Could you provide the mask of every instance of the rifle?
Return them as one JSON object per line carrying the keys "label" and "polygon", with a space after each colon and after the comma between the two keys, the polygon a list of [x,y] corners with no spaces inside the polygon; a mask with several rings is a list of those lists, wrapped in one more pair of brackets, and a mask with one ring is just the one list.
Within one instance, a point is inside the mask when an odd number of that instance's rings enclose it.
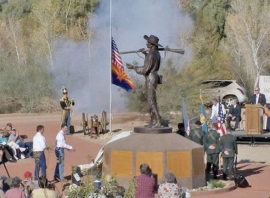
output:
{"label": "rifle", "polygon": [[[158,48],[158,51],[165,51],[165,52],[167,51],[176,53],[183,54],[185,53],[185,50],[181,49],[172,49],[168,47],[164,47],[166,48]],[[128,51],[120,52],[118,53],[123,54],[136,53],[140,52],[144,53],[142,52],[149,52],[149,49],[142,49],[140,50]]]}

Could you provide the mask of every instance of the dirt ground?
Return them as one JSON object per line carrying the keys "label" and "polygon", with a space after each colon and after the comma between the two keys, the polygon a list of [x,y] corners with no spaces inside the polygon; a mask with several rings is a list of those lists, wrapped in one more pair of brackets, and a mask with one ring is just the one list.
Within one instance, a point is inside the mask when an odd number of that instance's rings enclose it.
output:
{"label": "dirt ground", "polygon": [[[230,192],[216,195],[209,195],[206,197],[220,198],[229,196],[232,198],[241,197],[264,198],[270,196],[270,187],[269,183],[270,173],[270,147],[266,145],[255,147],[251,147],[248,145],[239,145],[239,154],[238,159],[239,163],[238,168],[241,173],[245,175],[252,187],[247,189],[237,189]],[[45,125],[45,131],[44,135],[47,141],[47,145],[54,146],[55,142],[55,137],[59,130],[60,126],[60,114],[9,114],[7,115],[0,115],[0,126],[4,127],[7,122],[11,122],[21,135],[26,135],[29,137],[25,141],[31,141],[36,131],[36,126],[40,124]],[[91,158],[95,158],[95,157],[102,145],[108,141],[110,137],[98,139],[92,139],[81,132],[82,127],[81,124],[81,115],[77,114],[72,116],[72,123],[74,126],[77,133],[66,137],[66,142],[75,147],[76,151],[74,152],[66,152],[65,167],[65,175],[70,177],[72,165],[76,165],[89,163]],[[147,118],[135,113],[123,113],[121,114],[113,115],[111,127],[113,133],[118,133],[124,131],[132,131],[134,126],[140,126],[147,123]],[[25,171],[34,171],[34,159],[28,159],[20,160],[15,163],[5,163],[11,177],[18,176],[22,178]],[[47,162],[47,175],[49,180],[53,178],[56,161],[54,152],[46,152]],[[0,175],[7,175],[2,164],[0,167]],[[63,183],[58,183],[56,186],[58,191],[61,192]]]}

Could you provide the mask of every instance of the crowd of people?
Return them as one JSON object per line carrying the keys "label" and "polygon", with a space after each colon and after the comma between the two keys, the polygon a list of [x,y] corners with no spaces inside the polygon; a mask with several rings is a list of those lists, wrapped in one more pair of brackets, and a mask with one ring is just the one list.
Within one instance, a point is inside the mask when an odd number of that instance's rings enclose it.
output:
{"label": "crowd of people", "polygon": [[[18,177],[12,178],[0,177],[0,198],[55,198],[60,195],[54,191],[54,186],[48,182],[46,168],[47,170],[46,156],[45,158],[44,150],[53,149],[46,145],[46,139],[44,135],[44,126],[39,124],[36,128],[36,133],[34,137],[33,136],[33,141],[25,142],[21,136],[16,132],[16,130],[11,123],[7,123],[5,127],[1,130],[0,134],[1,148],[0,146],[1,163],[4,164],[7,162],[15,162],[20,159],[23,159],[27,157],[33,158],[35,162],[35,166],[34,175],[29,171],[25,172],[23,181]],[[60,181],[64,182],[68,181],[64,178],[64,150],[66,149],[71,151],[75,151],[74,147],[73,147],[65,143],[65,135],[67,131],[67,126],[64,122],[61,126],[61,129],[56,136],[55,153],[57,160],[55,167],[54,182]]]}

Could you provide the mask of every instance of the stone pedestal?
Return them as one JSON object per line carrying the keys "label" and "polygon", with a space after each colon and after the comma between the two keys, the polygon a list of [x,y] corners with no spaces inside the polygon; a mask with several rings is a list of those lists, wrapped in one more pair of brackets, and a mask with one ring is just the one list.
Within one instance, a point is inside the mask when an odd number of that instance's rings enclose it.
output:
{"label": "stone pedestal", "polygon": [[140,175],[140,171],[139,168],[142,163],[148,163],[153,173],[158,175],[158,180],[160,181],[164,179],[164,175],[166,171],[172,171],[175,175],[180,185],[190,188],[197,188],[205,185],[204,151],[202,146],[187,139],[175,133],[172,133],[172,129],[170,128],[153,129],[145,128],[146,133],[143,133],[145,127],[135,127],[134,131],[136,132],[127,137],[108,144],[104,148],[104,154],[102,170],[103,174],[117,174],[119,185],[127,186],[132,177]]}

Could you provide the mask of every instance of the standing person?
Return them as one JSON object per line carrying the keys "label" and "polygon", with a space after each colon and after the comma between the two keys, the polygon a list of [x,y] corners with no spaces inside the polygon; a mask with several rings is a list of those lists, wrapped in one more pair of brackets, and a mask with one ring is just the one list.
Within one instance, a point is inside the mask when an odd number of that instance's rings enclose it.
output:
{"label": "standing person", "polygon": [[151,170],[149,166],[149,165],[144,163],[140,165],[140,169],[141,175],[136,178],[136,179],[135,198],[154,198],[155,183],[155,179],[151,176]]}
{"label": "standing person", "polygon": [[62,90],[63,97],[60,100],[60,105],[62,109],[62,124],[66,124],[68,129],[67,130],[67,135],[71,134],[70,133],[71,120],[71,116],[72,106],[76,105],[73,99],[68,97],[68,92],[67,88],[63,87]]}
{"label": "standing person", "polygon": [[[241,120],[241,107],[237,104],[237,100],[235,99],[234,98],[231,107],[230,105],[229,113],[227,119],[228,128],[234,131],[235,131],[237,127],[238,129],[239,123]],[[231,121],[235,121],[235,125],[233,129],[231,126]]]}
{"label": "standing person", "polygon": [[208,181],[210,180],[210,176],[211,168],[213,173],[214,179],[217,179],[218,170],[219,166],[219,152],[220,154],[219,142],[220,134],[215,130],[217,130],[216,125],[213,125],[211,130],[209,130],[209,132],[204,135],[203,142],[204,148],[207,155],[206,174],[206,181]]}
{"label": "standing person", "polygon": [[201,123],[198,119],[195,123],[196,128],[191,130],[189,134],[188,139],[192,140],[192,141],[197,143],[201,145],[203,145],[203,139],[204,133],[201,128]]}
{"label": "standing person", "polygon": [[254,91],[254,95],[252,96],[250,100],[251,104],[261,104],[263,107],[266,103],[266,98],[264,94],[260,93],[260,88],[258,87],[256,87]]}
{"label": "standing person", "polygon": [[[219,114],[219,103],[217,99],[215,97],[212,101],[212,108],[211,119],[213,124],[217,125]],[[223,104],[221,104],[222,108],[221,107],[222,111],[222,112],[224,116],[226,115],[226,111]],[[222,117],[221,119],[223,119]]]}
{"label": "standing person", "polygon": [[159,74],[158,76],[158,72],[160,67],[160,55],[158,51],[158,46],[162,46],[161,45],[157,43],[159,42],[159,38],[151,34],[149,38],[146,34],[143,38],[147,40],[146,46],[149,48],[149,53],[144,52],[145,56],[146,55],[144,63],[144,66],[138,67],[140,66],[135,66],[128,63],[126,65],[128,69],[134,69],[136,73],[140,75],[144,75],[145,79],[146,79],[145,84],[147,96],[148,108],[150,115],[151,119],[149,124],[148,127],[157,128],[162,126],[161,120],[162,120],[158,110],[156,97],[157,85],[162,83]]}
{"label": "standing person", "polygon": [[44,136],[43,137],[44,130],[44,126],[42,125],[38,125],[36,128],[37,133],[36,134],[33,138],[33,156],[35,160],[35,167],[34,176],[34,180],[37,181],[39,177],[39,172],[41,168],[41,174],[46,177],[46,170],[47,168],[46,163],[46,159],[44,151],[45,150],[50,148],[46,145],[46,140]]}
{"label": "standing person", "polygon": [[65,140],[65,136],[67,132],[67,126],[66,124],[62,124],[61,126],[61,130],[58,133],[56,137],[56,143],[55,154],[57,158],[57,161],[54,175],[54,179],[57,180],[63,181],[67,181],[68,180],[64,179],[64,149],[69,149],[67,150],[75,151],[75,149],[71,146],[67,144],[66,144]]}
{"label": "standing person", "polygon": [[223,158],[223,179],[225,180],[234,178],[234,167],[233,169],[234,163],[235,155],[237,155],[238,151],[237,145],[236,138],[232,135],[230,130],[228,130],[228,133],[221,137],[220,140],[220,148],[222,153],[221,154]]}

